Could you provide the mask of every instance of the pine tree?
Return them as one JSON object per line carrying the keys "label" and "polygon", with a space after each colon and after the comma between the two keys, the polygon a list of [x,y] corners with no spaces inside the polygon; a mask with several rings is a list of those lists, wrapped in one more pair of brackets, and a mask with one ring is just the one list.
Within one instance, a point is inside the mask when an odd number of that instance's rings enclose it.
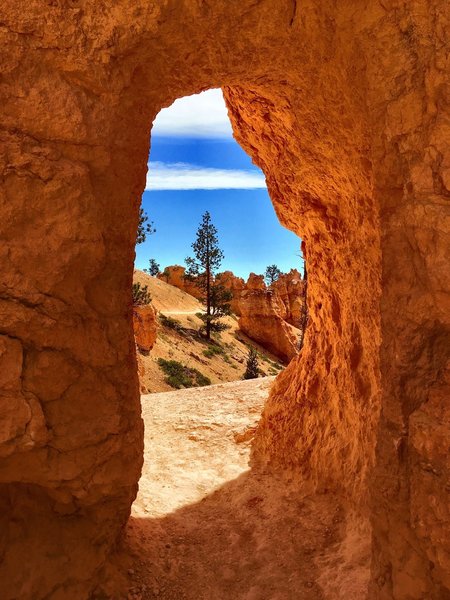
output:
{"label": "pine tree", "polygon": [[136,244],[140,244],[146,241],[147,235],[150,235],[156,232],[153,225],[154,225],[151,220],[150,222],[147,214],[141,206],[139,213],[139,220],[136,238]]}
{"label": "pine tree", "polygon": [[225,257],[218,244],[217,230],[212,223],[209,212],[205,212],[197,232],[196,240],[192,245],[195,257],[188,257],[185,261],[188,267],[185,274],[186,278],[195,283],[202,293],[202,301],[206,308],[206,313],[201,316],[204,323],[203,329],[208,340],[211,338],[211,332],[220,332],[228,327],[219,321],[224,317],[232,313],[230,303],[232,296],[231,292],[227,290],[215,279],[215,275]]}
{"label": "pine tree", "polygon": [[149,260],[149,269],[146,271],[152,276],[157,276],[160,272],[160,266],[156,261],[156,260],[152,258],[150,259]]}
{"label": "pine tree", "polygon": [[269,286],[275,282],[279,277],[281,274],[281,270],[274,264],[267,266],[265,273],[265,278],[267,286]]}
{"label": "pine tree", "polygon": [[258,356],[255,348],[251,346],[249,350],[246,366],[246,370],[243,377],[244,380],[258,378],[259,374]]}

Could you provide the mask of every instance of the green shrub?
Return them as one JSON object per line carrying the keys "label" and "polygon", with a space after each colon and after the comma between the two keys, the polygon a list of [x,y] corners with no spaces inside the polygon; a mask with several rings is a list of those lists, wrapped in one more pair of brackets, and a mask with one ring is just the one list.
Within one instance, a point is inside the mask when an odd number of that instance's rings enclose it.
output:
{"label": "green shrub", "polygon": [[163,326],[174,330],[179,332],[183,332],[184,329],[181,323],[177,320],[171,317],[169,317],[161,313],[159,317],[160,321]]}
{"label": "green shrub", "polygon": [[196,384],[201,387],[211,385],[211,380],[196,369],[192,368],[194,369],[190,369],[195,373],[196,379]]}
{"label": "green shrub", "polygon": [[224,349],[217,345],[213,344],[203,351],[203,355],[208,358],[212,358],[215,355],[224,355],[225,357],[225,353]]}
{"label": "green shrub", "polygon": [[190,368],[175,360],[166,360],[162,358],[158,358],[158,364],[166,375],[165,382],[172,387],[176,389],[210,385],[211,383],[210,379],[194,368]]}

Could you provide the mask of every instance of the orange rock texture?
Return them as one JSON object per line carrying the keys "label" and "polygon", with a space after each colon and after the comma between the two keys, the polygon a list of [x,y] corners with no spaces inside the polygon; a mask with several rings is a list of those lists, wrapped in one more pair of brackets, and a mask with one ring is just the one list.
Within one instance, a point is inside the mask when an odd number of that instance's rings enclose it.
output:
{"label": "orange rock texture", "polygon": [[239,327],[244,333],[281,358],[284,362],[289,362],[298,352],[299,330],[300,317],[295,321],[294,314],[304,301],[304,282],[300,281],[298,286],[298,272],[291,273],[297,284],[290,283],[288,274],[284,275],[267,289],[263,276],[251,273],[247,282],[241,290],[234,292],[234,302],[237,306],[237,313],[239,317]]}
{"label": "orange rock texture", "polygon": [[201,299],[201,292],[197,286],[191,281],[185,277],[185,273],[186,269],[182,266],[178,265],[174,265],[165,268],[163,273],[158,274],[158,278],[166,282],[167,283],[176,287],[198,299]]}
{"label": "orange rock texture", "polygon": [[157,334],[157,325],[156,312],[151,304],[147,305],[133,307],[133,323],[135,339],[138,349],[145,352],[149,352],[152,348],[156,340]]}
{"label": "orange rock texture", "polygon": [[282,359],[286,363],[296,356],[299,336],[299,330],[288,323],[281,317],[282,305],[278,297],[272,290],[262,289],[250,289],[242,292],[239,298],[239,327],[245,334]]}
{"label": "orange rock texture", "polygon": [[282,274],[271,286],[275,293],[280,299],[284,308],[281,314],[282,318],[292,325],[298,328],[301,321],[303,308],[305,300],[305,283],[300,274],[296,269],[292,269],[289,273]]}
{"label": "orange rock texture", "polygon": [[245,289],[246,285],[243,279],[234,275],[231,271],[225,271],[217,275],[217,278],[221,284],[227,289],[230,290],[233,296],[231,302],[230,301],[232,312],[236,315],[240,316],[240,305],[239,301],[241,292]]}
{"label": "orange rock texture", "polygon": [[448,206],[450,182],[448,107],[448,4],[445,0],[340,2],[304,0],[179,1],[57,2],[4,0],[0,9],[1,190],[0,377],[1,451],[0,474],[0,597],[5,600],[88,599],[129,515],[141,469],[143,440],[130,294],[140,198],[145,185],[151,124],[159,110],[180,97],[213,87],[224,87],[236,138],[265,173],[270,194],[281,222],[304,239],[309,270],[308,303],[310,320],[302,352],[277,379],[255,438],[253,459],[289,472],[303,485],[342,494],[351,510],[370,511],[373,529],[372,569],[369,596],[372,600],[442,600],[450,596],[448,538],[448,453],[442,448],[449,429],[448,333],[449,329]]}

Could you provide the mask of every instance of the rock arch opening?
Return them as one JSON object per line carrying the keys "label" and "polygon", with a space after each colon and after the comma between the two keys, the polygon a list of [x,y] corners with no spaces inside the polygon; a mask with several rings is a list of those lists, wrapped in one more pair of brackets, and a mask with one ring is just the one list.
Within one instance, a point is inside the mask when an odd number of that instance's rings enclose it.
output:
{"label": "rock arch opening", "polygon": [[[299,270],[303,270],[299,238],[280,225],[268,194],[263,173],[252,164],[248,156],[234,140],[221,89],[217,89],[176,100],[172,106],[159,113],[152,130],[152,140],[146,189],[143,195],[141,211],[151,219],[151,235],[146,235],[142,224],[137,238],[134,285],[150,290],[148,298],[136,298],[137,305],[148,299],[160,316],[148,320],[144,312],[152,313],[151,308],[134,307],[141,390],[163,391],[169,379],[176,384],[175,377],[165,377],[155,367],[156,358],[166,368],[168,355],[181,368],[201,370],[212,383],[239,379],[243,376],[249,347],[258,346],[260,375],[274,375],[298,353],[302,322],[306,308],[306,284]],[[192,259],[194,242],[206,211],[211,221],[218,253],[210,278],[209,297],[213,303],[211,321],[214,328],[219,327],[210,340],[205,339],[208,286],[204,286],[206,265],[204,257]],[[188,263],[195,259],[196,271],[189,276]],[[154,335],[146,335],[144,320],[152,331]],[[150,353],[149,341],[155,345]]]}
{"label": "rock arch opening", "polygon": [[160,109],[179,97],[223,84],[238,142],[265,171],[272,199],[282,222],[305,240],[310,268],[310,323],[301,360],[294,359],[275,385],[255,439],[254,460],[269,466],[277,464],[313,489],[340,492],[352,508],[370,509],[374,536],[370,598],[403,600],[442,599],[449,593],[445,527],[445,464],[436,430],[445,433],[446,357],[441,345],[448,322],[445,294],[449,288],[443,208],[448,191],[446,125],[443,117],[445,66],[445,2],[434,0],[426,15],[413,4],[396,5],[333,3],[278,1],[136,3],[125,0],[120,6],[32,4],[26,10],[6,2],[2,70],[2,222],[1,355],[1,594],[3,598],[88,598],[128,517],[142,462],[142,434],[129,295],[139,203],[145,180],[150,124]]}

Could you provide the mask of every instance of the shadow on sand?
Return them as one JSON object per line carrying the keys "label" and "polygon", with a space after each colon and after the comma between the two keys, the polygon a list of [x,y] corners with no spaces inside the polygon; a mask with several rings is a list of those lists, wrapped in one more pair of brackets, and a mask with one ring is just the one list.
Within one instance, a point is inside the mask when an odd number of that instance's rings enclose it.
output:
{"label": "shadow on sand", "polygon": [[[131,518],[127,526],[123,549],[130,559],[129,564],[131,598],[147,599],[202,600],[323,600],[332,596],[324,595],[320,581],[339,559],[338,555],[345,528],[343,508],[335,497],[328,494],[309,496],[302,495],[292,483],[259,470],[250,470],[221,487],[196,504],[188,505],[162,518]],[[363,600],[364,595],[353,595],[351,600]]]}

